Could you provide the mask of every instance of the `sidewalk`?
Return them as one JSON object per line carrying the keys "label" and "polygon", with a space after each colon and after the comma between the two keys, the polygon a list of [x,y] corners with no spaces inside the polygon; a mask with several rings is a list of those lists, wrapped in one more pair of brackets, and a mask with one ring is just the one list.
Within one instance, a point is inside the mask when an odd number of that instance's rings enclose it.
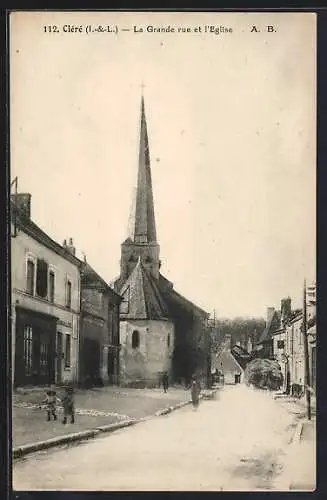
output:
{"label": "sidewalk", "polygon": [[[75,401],[76,413],[75,424],[62,425],[62,407],[58,404],[58,420],[46,422],[46,409],[39,409],[40,402],[44,399],[44,388],[36,388],[14,392],[12,400],[12,434],[13,448],[15,448],[69,434],[93,429],[115,423],[131,420],[137,420],[151,416],[163,410],[189,401],[191,392],[178,388],[170,388],[166,394],[160,389],[130,389],[114,387],[105,387],[100,389],[82,390],[76,390]],[[57,394],[60,399],[63,394],[63,388],[57,388]]]}
{"label": "sidewalk", "polygon": [[311,421],[306,420],[303,422],[301,435],[298,443],[294,443],[293,455],[291,457],[293,471],[292,480],[289,489],[291,490],[304,491],[314,491],[316,487],[316,420],[314,417]]}
{"label": "sidewalk", "polygon": [[316,487],[316,419],[314,416],[310,421],[304,418],[299,419],[294,433],[292,441],[285,453],[283,471],[275,487],[280,491],[308,491],[313,492]]}
{"label": "sidewalk", "polygon": [[[287,395],[276,393],[273,398],[278,401],[280,404],[284,405],[287,410],[291,413],[300,417],[303,417],[307,415],[307,404],[305,396],[300,399]],[[311,396],[311,413],[313,418],[316,414],[316,398]]]}
{"label": "sidewalk", "polygon": [[278,480],[277,489],[283,491],[287,490],[298,491],[314,491],[316,486],[316,397],[311,397],[311,420],[307,420],[307,404],[305,396],[300,399],[281,394],[275,394],[274,398],[280,404],[291,414],[293,414],[295,426],[292,440],[288,447],[285,454],[283,471]]}

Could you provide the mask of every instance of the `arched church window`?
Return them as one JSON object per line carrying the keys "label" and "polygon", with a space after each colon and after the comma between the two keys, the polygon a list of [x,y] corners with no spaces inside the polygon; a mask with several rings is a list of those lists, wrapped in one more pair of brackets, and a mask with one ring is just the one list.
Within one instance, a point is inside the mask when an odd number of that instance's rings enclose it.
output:
{"label": "arched church window", "polygon": [[168,334],[167,341],[167,345],[169,349],[170,346],[170,334]]}
{"label": "arched church window", "polygon": [[135,349],[139,347],[140,343],[140,336],[139,331],[135,330],[134,330],[132,334],[132,348]]}

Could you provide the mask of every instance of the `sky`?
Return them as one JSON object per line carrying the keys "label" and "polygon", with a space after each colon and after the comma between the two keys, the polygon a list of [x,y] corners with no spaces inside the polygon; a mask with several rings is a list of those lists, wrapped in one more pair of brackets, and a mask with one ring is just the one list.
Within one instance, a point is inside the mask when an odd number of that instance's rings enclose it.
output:
{"label": "sky", "polygon": [[[148,128],[157,231],[161,254],[162,274],[174,283],[175,289],[210,313],[215,309],[217,317],[265,316],[267,306],[279,307],[281,298],[291,296],[295,308],[301,306],[303,279],[315,280],[316,224],[316,74],[315,61],[316,39],[315,14],[167,13],[18,12],[11,15],[10,42],[10,89],[11,179],[18,175],[18,191],[32,193],[32,219],[57,242],[72,237],[80,255],[85,253],[90,264],[110,283],[119,275],[120,246],[127,234],[133,189],[136,185],[141,94],[143,90]],[[117,27],[118,33],[101,32],[85,33],[88,25]],[[205,25],[231,27],[232,33],[204,33]],[[175,32],[155,33],[146,31],[146,26],[175,27]],[[82,26],[82,33],[64,32],[64,25]],[[191,33],[177,33],[178,27],[191,27]],[[58,32],[51,32],[44,26],[57,26]],[[267,32],[266,25],[274,26],[274,33]]]}

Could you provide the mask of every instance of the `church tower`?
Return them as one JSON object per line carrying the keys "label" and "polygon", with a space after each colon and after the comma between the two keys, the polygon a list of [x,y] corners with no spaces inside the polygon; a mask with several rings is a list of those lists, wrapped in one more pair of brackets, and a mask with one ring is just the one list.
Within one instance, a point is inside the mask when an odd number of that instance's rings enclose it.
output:
{"label": "church tower", "polygon": [[141,101],[140,132],[137,183],[134,202],[129,224],[129,236],[121,245],[120,275],[115,284],[115,290],[122,298],[120,309],[120,376],[123,384],[139,382],[149,386],[157,386],[159,378],[163,372],[171,373],[172,357],[174,345],[174,324],[170,317],[169,310],[160,287],[160,274],[159,245],[157,241],[150,163],[149,144],[143,95]]}
{"label": "church tower", "polygon": [[134,202],[129,224],[129,233],[128,237],[121,246],[120,276],[120,280],[124,281],[129,277],[140,258],[143,267],[157,280],[159,279],[159,270],[160,266],[159,253],[159,245],[157,239],[152,184],[150,162],[149,144],[145,111],[144,100],[143,95],[141,101],[140,126],[140,135],[138,165],[137,185]]}
{"label": "church tower", "polygon": [[114,289],[122,298],[120,306],[120,378],[122,385],[140,383],[149,386],[157,386],[159,377],[165,372],[177,380],[183,378],[190,380],[191,375],[204,368],[193,354],[203,344],[208,316],[206,312],[175,291],[172,283],[160,273],[159,245],[157,239],[150,163],[149,142],[143,95],[141,102],[137,183],[133,208],[131,213],[128,238],[121,245],[120,275],[114,285]]}

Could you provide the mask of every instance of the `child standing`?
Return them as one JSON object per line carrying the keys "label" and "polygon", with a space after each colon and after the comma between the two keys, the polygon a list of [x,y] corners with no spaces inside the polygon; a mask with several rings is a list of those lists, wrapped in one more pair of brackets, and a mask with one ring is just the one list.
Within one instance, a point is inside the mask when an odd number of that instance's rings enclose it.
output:
{"label": "child standing", "polygon": [[67,418],[70,414],[71,419],[71,423],[73,424],[75,419],[74,418],[74,413],[75,409],[74,404],[74,392],[72,387],[66,387],[65,390],[65,395],[63,399],[62,399],[64,411],[64,418],[62,423],[65,424],[67,423]]}
{"label": "child standing", "polygon": [[51,421],[51,414],[56,422],[57,419],[56,410],[56,406],[57,400],[59,403],[60,399],[56,397],[56,391],[50,388],[46,392],[46,396],[42,403],[46,403],[47,415],[47,421]]}

